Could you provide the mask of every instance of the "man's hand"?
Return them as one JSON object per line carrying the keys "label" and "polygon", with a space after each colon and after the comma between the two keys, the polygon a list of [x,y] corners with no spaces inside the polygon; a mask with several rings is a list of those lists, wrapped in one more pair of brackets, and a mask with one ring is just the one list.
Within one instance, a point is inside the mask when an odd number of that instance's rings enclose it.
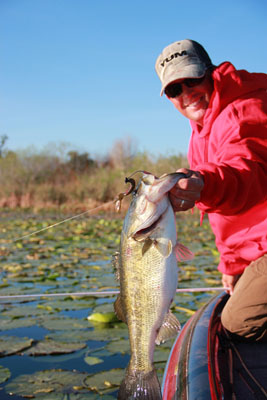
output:
{"label": "man's hand", "polygon": [[176,185],[172,188],[169,194],[170,200],[172,204],[174,211],[184,211],[194,207],[195,203],[200,197],[201,191],[204,186],[204,182],[202,177],[199,172],[190,170],[185,168],[183,168],[176,171],[177,172],[181,172],[186,174],[188,178],[183,178],[178,181]]}
{"label": "man's hand", "polygon": [[222,277],[222,282],[223,286],[230,295],[234,294],[233,293],[236,282],[237,282],[241,275],[231,275],[223,274]]}

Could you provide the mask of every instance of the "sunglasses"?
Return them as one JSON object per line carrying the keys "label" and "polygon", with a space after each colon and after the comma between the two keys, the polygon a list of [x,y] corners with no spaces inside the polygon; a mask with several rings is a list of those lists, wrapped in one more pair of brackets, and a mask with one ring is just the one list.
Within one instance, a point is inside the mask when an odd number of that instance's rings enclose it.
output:
{"label": "sunglasses", "polygon": [[182,85],[185,85],[190,88],[194,87],[200,84],[204,81],[205,77],[205,74],[203,77],[199,78],[188,78],[178,83],[174,83],[167,86],[164,91],[167,97],[174,98],[181,95],[183,91]]}

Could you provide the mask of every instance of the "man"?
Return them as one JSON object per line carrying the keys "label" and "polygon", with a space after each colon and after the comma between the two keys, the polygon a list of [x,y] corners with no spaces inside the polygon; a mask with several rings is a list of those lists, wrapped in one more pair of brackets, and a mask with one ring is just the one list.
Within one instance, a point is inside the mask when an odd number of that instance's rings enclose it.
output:
{"label": "man", "polygon": [[190,120],[192,131],[188,155],[191,170],[185,169],[178,170],[187,173],[188,178],[179,181],[170,193],[170,198],[175,211],[184,211],[196,206],[201,210],[201,214],[208,213],[210,223],[216,238],[216,244],[221,256],[218,268],[222,273],[222,283],[231,296],[224,309],[222,316],[222,324],[232,333],[247,340],[267,340],[267,75],[262,73],[250,73],[244,70],[236,70],[230,62],[224,62],[218,66],[213,65],[209,56],[203,47],[195,41],[183,40],[172,43],[163,50],[156,62],[156,71],[162,83],[161,95],[164,93],[178,111]]}

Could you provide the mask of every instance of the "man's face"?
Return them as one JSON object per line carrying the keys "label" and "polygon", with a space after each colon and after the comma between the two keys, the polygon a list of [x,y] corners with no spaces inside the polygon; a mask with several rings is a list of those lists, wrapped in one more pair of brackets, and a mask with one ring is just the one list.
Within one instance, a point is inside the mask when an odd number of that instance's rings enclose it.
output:
{"label": "man's face", "polygon": [[197,86],[189,87],[185,84],[183,84],[184,79],[177,80],[171,83],[181,83],[182,87],[182,93],[175,97],[170,97],[166,95],[173,104],[176,109],[183,115],[187,118],[195,122],[201,126],[203,126],[203,122],[204,116],[209,104],[212,95],[213,89],[213,81],[209,72],[206,73],[205,79],[201,81]]}

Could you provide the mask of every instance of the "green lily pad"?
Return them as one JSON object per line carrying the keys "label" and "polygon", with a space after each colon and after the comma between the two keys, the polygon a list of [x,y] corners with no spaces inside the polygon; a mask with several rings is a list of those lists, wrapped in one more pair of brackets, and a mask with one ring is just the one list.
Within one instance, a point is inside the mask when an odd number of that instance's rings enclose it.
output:
{"label": "green lily pad", "polygon": [[74,310],[87,309],[91,308],[94,304],[94,302],[89,300],[87,301],[78,300],[77,298],[72,300],[68,298],[68,300],[63,300],[44,303],[42,304],[42,308],[49,310],[61,310],[59,311],[66,310]]}
{"label": "green lily pad", "polygon": [[76,351],[86,347],[86,343],[67,343],[56,341],[49,339],[44,339],[46,340],[39,341],[36,345],[31,347],[31,348],[24,352],[24,354],[32,356],[39,356],[55,354],[61,354],[72,353]]}
{"label": "green lily pad", "polygon": [[25,349],[30,347],[33,343],[33,339],[30,339],[26,337],[23,338],[14,336],[10,336],[2,335],[4,336],[0,336],[0,356],[2,357],[18,353]]}
{"label": "green lily pad", "polygon": [[111,300],[107,299],[106,298],[106,302],[96,306],[95,308],[94,306],[94,312],[97,313],[103,313],[114,312],[114,299]]}
{"label": "green lily pad", "polygon": [[60,317],[51,317],[53,318],[48,317],[44,317],[40,323],[40,325],[49,330],[65,330],[80,329],[84,329],[88,328],[88,321],[79,319],[78,318]]}
{"label": "green lily pad", "polygon": [[87,319],[90,321],[104,323],[109,323],[116,322],[119,320],[114,312],[108,312],[106,313],[94,313],[88,316]]}
{"label": "green lily pad", "polygon": [[56,354],[41,356],[43,355],[38,356],[34,356],[33,361],[38,364],[43,363],[47,363],[45,364],[49,366],[55,364],[55,362],[58,364],[73,361],[76,359],[83,360],[84,356],[88,352],[87,348],[83,348],[83,349],[75,351],[76,352],[61,354]]}
{"label": "green lily pad", "polygon": [[28,316],[39,316],[49,312],[49,311],[41,309],[37,307],[29,306],[20,306],[22,305],[15,307],[14,306],[10,309],[3,312],[2,315],[7,316],[14,318],[18,318]]}
{"label": "green lily pad", "polygon": [[94,325],[94,330],[90,330],[90,340],[109,341],[113,340],[111,341],[117,340],[121,338],[128,338],[128,330],[126,325],[122,323],[112,325],[98,323]]}
{"label": "green lily pad", "polygon": [[36,325],[36,320],[32,318],[20,318],[16,319],[6,318],[0,318],[0,329],[1,331],[5,330],[9,330],[19,328],[28,327]]}
{"label": "green lily pad", "polygon": [[74,342],[84,342],[90,340],[95,340],[93,339],[92,338],[92,331],[90,330],[76,330],[72,329],[74,330],[66,331],[52,332],[47,334],[45,338],[56,340],[54,341]]}
{"label": "green lily pad", "polygon": [[94,365],[98,364],[103,363],[103,360],[97,357],[87,356],[84,359],[84,361],[89,365]]}
{"label": "green lily pad", "polygon": [[0,384],[1,384],[5,382],[10,378],[11,374],[11,373],[9,369],[2,366],[0,366]]}
{"label": "green lily pad", "polygon": [[164,363],[164,367],[168,359],[170,351],[170,349],[163,349],[159,347],[156,347],[156,349],[154,353],[154,362],[157,363]]}
{"label": "green lily pad", "polygon": [[107,344],[106,348],[110,353],[114,354],[119,353],[126,354],[130,353],[130,347],[129,340],[117,340],[119,341],[112,342]]}
{"label": "green lily pad", "polygon": [[12,303],[14,302],[19,303],[23,303],[30,302],[33,300],[32,299],[13,297],[12,296],[23,295],[36,294],[39,292],[34,288],[29,288],[23,284],[22,283],[20,287],[11,287],[11,286],[0,289],[0,296],[10,296],[12,297],[10,297],[6,299],[1,299],[1,303]]}
{"label": "green lily pad", "polygon": [[108,357],[112,354],[106,349],[106,347],[102,346],[104,347],[94,348],[90,350],[90,354],[92,354],[96,357],[99,358]]}
{"label": "green lily pad", "polygon": [[122,380],[125,372],[124,369],[112,369],[112,370],[101,372],[92,376],[88,376],[85,380],[85,384],[92,390],[96,391],[101,394],[101,392],[111,388],[119,387]]}
{"label": "green lily pad", "polygon": [[[67,393],[88,392],[88,386],[85,382],[85,379],[88,375],[84,373],[73,371],[60,370],[56,369],[50,369],[52,370],[39,371],[33,374],[23,375],[18,376],[6,385],[5,389],[8,394],[19,395],[25,397],[40,397],[38,396],[58,393]],[[52,395],[47,398],[51,399]]]}

